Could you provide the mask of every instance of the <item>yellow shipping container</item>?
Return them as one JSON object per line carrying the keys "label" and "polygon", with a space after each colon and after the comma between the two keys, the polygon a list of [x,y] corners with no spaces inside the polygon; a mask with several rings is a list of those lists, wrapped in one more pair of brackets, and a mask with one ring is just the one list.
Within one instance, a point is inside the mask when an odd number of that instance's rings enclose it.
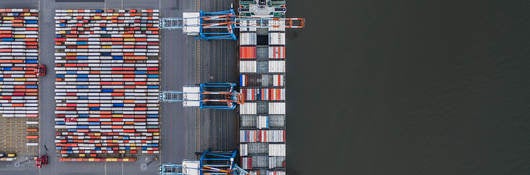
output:
{"label": "yellow shipping container", "polygon": [[26,81],[26,78],[15,78],[15,81]]}

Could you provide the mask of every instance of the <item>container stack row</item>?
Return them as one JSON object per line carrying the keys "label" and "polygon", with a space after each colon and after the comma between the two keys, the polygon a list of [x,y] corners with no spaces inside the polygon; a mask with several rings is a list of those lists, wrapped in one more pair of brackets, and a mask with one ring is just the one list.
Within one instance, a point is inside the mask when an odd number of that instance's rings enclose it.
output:
{"label": "container stack row", "polygon": [[[240,148],[241,166],[252,174],[269,175],[285,175],[286,145],[286,128],[285,123],[286,119],[285,104],[286,99],[285,88],[285,27],[264,29],[248,28],[240,28],[239,43],[240,89],[246,103],[240,105]],[[241,23],[242,26],[251,26],[257,24],[253,21],[246,21]]]}
{"label": "container stack row", "polygon": [[159,154],[159,104],[158,99],[159,89],[159,11],[151,9],[105,10],[91,9],[89,10],[56,10],[56,40],[55,53],[56,87],[55,91],[56,109],[55,114],[56,146],[64,161],[129,161],[135,159],[126,159],[141,154]]}
{"label": "container stack row", "polygon": [[38,108],[38,78],[37,74],[38,62],[38,10],[34,9],[0,9],[0,90],[0,113],[1,117],[16,117],[27,118],[26,132],[27,146],[34,146],[38,145]]}

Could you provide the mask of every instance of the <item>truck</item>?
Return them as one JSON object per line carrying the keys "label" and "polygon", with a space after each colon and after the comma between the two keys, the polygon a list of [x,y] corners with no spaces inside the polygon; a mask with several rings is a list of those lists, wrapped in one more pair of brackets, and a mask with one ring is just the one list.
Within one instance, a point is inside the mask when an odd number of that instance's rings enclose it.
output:
{"label": "truck", "polygon": [[39,64],[37,69],[35,71],[37,72],[35,72],[37,76],[42,77],[46,75],[46,65],[42,64]]}
{"label": "truck", "polygon": [[36,159],[35,166],[38,168],[42,168],[43,166],[48,164],[48,156],[49,155],[45,154],[41,156],[36,158],[35,161]]}

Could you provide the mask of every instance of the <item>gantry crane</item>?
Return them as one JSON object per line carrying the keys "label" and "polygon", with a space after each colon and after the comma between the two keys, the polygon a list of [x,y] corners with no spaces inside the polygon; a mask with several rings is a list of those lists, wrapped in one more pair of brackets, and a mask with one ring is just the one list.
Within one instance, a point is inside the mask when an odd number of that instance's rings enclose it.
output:
{"label": "gantry crane", "polygon": [[170,29],[168,30],[182,29],[185,34],[198,37],[199,39],[208,40],[212,40],[227,39],[236,40],[235,29],[238,28],[242,29],[259,28],[267,28],[271,29],[278,28],[303,28],[305,24],[305,18],[282,18],[276,17],[236,16],[233,9],[214,12],[206,12],[202,11],[198,12],[184,12],[182,18],[160,18],[160,29]]}
{"label": "gantry crane", "polygon": [[235,89],[236,85],[235,83],[226,83],[221,82],[217,83],[203,83],[198,86],[187,86],[183,87],[183,91],[161,91],[159,98],[161,102],[182,102],[184,106],[188,107],[193,106],[197,106],[203,109],[222,109],[231,110],[235,109],[238,104],[244,103],[243,99],[240,93]]}
{"label": "gantry crane", "polygon": [[160,174],[163,175],[244,175],[249,174],[237,165],[234,160],[236,159],[237,155],[237,150],[229,152],[216,152],[208,150],[202,153],[198,161],[196,160],[184,160],[181,164],[169,163],[165,163],[160,166]]}

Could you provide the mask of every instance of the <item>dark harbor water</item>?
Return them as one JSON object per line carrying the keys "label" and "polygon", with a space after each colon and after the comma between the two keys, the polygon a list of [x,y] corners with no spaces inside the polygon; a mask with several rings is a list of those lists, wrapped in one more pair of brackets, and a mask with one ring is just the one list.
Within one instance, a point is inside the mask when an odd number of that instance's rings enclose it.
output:
{"label": "dark harbor water", "polygon": [[288,5],[288,16],[303,16],[308,20],[304,31],[289,31],[287,48],[288,68],[287,82],[288,106],[288,175],[327,175],[331,174],[364,175],[445,175],[449,174],[476,175],[497,175],[518,174],[525,175],[530,173],[530,33],[530,3],[526,1],[425,1],[357,0],[345,2],[314,0],[297,1],[289,0]]}

